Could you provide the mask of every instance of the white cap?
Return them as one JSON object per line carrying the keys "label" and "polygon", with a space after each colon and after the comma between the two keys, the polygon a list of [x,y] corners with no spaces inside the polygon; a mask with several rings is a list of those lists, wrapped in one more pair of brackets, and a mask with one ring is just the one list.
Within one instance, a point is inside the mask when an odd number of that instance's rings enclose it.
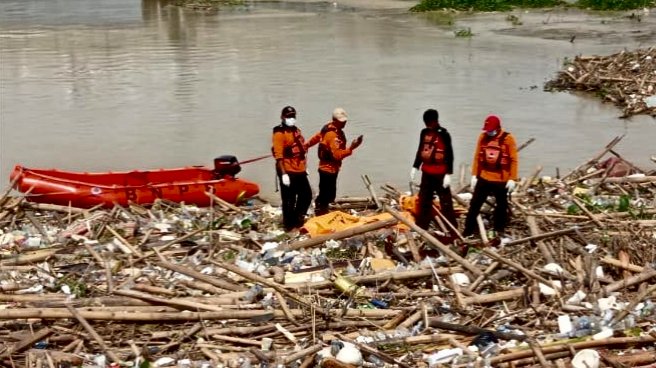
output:
{"label": "white cap", "polygon": [[346,112],[343,108],[339,107],[337,108],[335,108],[335,109],[332,116],[334,120],[336,120],[340,122],[345,122],[348,120],[348,116]]}

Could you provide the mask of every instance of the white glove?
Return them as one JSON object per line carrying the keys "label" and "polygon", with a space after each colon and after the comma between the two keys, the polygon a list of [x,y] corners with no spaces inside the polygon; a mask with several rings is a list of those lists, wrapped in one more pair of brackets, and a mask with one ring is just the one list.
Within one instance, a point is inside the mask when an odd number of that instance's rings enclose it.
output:
{"label": "white glove", "polygon": [[443,187],[446,188],[450,187],[451,180],[451,176],[450,174],[446,174],[444,177],[443,182]]}
{"label": "white glove", "polygon": [[471,178],[470,185],[471,190],[475,190],[474,189],[476,186],[477,182],[477,178],[476,176],[472,176]]}
{"label": "white glove", "polygon": [[289,174],[283,174],[281,178],[282,184],[285,186],[289,186],[290,184],[290,179],[288,175]]}
{"label": "white glove", "polygon": [[509,193],[514,191],[512,190],[514,190],[516,186],[516,182],[513,180],[508,180],[505,186]]}
{"label": "white glove", "polygon": [[414,182],[418,171],[419,170],[414,167],[412,167],[410,173],[410,179],[413,183]]}

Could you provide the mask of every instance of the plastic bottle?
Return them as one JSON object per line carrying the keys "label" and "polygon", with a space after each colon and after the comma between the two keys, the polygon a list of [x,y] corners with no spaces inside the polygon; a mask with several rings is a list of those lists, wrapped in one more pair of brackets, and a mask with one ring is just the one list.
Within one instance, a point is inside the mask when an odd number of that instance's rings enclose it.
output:
{"label": "plastic bottle", "polygon": [[247,291],[243,298],[243,300],[249,303],[251,303],[255,301],[259,296],[263,294],[263,288],[260,284],[255,284]]}

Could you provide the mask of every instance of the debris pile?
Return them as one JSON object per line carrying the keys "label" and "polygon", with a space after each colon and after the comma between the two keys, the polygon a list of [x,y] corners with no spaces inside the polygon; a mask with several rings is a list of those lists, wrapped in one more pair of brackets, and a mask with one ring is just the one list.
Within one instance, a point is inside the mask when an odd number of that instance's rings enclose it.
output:
{"label": "debris pile", "polygon": [[656,48],[652,47],[647,49],[639,49],[632,51],[624,51],[608,56],[577,56],[572,60],[567,60],[564,64],[564,69],[560,71],[554,79],[546,83],[544,89],[550,91],[576,90],[594,93],[605,101],[611,102],[623,110],[622,119],[633,115],[644,114],[656,117]]}
{"label": "debris pile", "polygon": [[[615,153],[618,137],[591,159],[559,179],[542,176],[539,169],[520,183],[511,198],[513,217],[510,231],[501,238],[486,232],[488,211],[482,213],[480,240],[465,240],[455,231],[442,228],[444,221],[428,232],[417,228],[407,215],[407,195],[385,184],[379,197],[368,184],[372,197],[344,199],[334,207],[355,217],[379,216],[378,220],[332,231],[324,226],[321,233],[285,233],[279,229],[279,209],[258,201],[237,207],[217,201],[212,209],[160,201],[149,207],[136,206],[89,210],[31,203],[7,193],[0,199],[0,354],[3,366],[28,367],[324,367],[553,366],[594,367],[645,366],[656,361],[656,262],[656,170],[637,167]],[[462,183],[455,198],[464,212],[470,194]]]}

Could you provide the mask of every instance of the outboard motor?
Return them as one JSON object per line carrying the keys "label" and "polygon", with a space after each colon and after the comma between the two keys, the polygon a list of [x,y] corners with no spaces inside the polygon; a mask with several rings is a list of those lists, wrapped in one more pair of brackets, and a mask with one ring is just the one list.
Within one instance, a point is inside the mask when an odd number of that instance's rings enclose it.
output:
{"label": "outboard motor", "polygon": [[235,177],[241,170],[240,164],[235,156],[231,155],[222,155],[214,159],[214,174],[215,178],[219,179],[223,178],[227,176]]}

